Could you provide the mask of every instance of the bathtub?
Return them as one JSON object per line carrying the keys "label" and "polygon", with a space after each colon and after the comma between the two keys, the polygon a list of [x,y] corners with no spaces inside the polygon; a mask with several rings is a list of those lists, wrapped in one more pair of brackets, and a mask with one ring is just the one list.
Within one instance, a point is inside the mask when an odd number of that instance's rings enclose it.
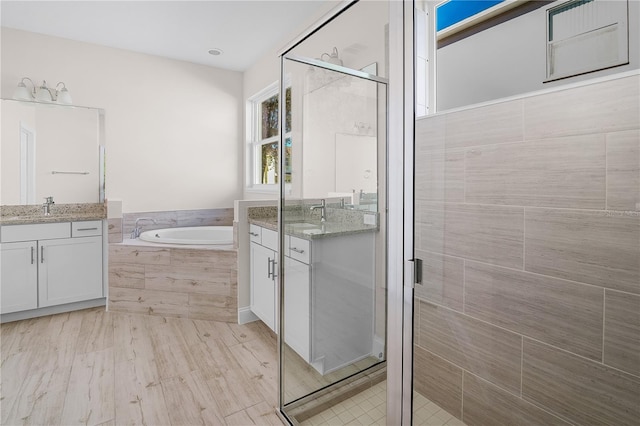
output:
{"label": "bathtub", "polygon": [[160,229],[152,230],[143,232],[139,238],[144,241],[156,243],[173,244],[204,245],[229,245],[233,244],[233,226],[198,226],[196,227],[184,227]]}

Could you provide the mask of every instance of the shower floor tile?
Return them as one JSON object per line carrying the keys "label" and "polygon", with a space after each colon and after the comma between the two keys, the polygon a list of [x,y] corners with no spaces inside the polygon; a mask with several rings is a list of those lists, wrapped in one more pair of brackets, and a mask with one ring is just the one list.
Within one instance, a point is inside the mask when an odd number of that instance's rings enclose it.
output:
{"label": "shower floor tile", "polygon": [[[325,426],[386,425],[386,381],[383,381],[360,393],[300,423],[301,426]],[[414,415],[413,424],[425,426],[466,426],[463,422],[421,395],[414,392]]]}

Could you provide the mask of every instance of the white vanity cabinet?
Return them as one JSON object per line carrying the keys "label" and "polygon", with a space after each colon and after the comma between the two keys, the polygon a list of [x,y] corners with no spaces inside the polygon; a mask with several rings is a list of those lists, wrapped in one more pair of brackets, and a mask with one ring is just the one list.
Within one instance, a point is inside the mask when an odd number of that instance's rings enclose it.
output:
{"label": "white vanity cabinet", "polygon": [[285,256],[285,271],[284,306],[285,342],[307,362],[310,362],[310,343],[311,299],[310,295],[311,283],[311,268],[309,264],[310,246],[309,241],[287,236],[289,255]]}
{"label": "white vanity cabinet", "polygon": [[1,257],[2,266],[0,296],[0,312],[3,314],[101,298],[103,294],[103,285],[102,220],[91,221],[2,226],[0,236],[2,244]]}
{"label": "white vanity cabinet", "polygon": [[2,243],[1,252],[1,260],[2,268],[1,272],[0,305],[0,313],[8,313],[38,308],[38,287],[37,242],[33,241],[24,242]]}
{"label": "white vanity cabinet", "polygon": [[251,311],[273,330],[276,331],[276,302],[275,298],[276,282],[278,271],[277,259],[278,253],[278,237],[276,232],[268,229],[251,224],[250,227],[250,275],[251,299],[250,303]]}

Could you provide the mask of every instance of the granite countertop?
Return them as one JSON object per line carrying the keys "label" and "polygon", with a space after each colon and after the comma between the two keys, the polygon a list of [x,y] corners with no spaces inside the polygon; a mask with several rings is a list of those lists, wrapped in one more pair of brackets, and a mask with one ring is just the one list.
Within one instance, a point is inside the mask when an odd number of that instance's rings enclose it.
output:
{"label": "granite countertop", "polygon": [[106,219],[107,215],[105,204],[95,203],[89,203],[85,204],[67,204],[53,205],[49,217],[43,214],[41,205],[7,206],[0,207],[0,226],[43,223],[51,223],[94,220],[101,220]]}
{"label": "granite countertop", "polygon": [[[285,226],[285,234],[304,239],[310,240],[322,238],[339,236],[358,233],[378,231],[378,225],[372,225],[358,224],[351,222],[325,222],[324,227],[318,222],[289,220]],[[249,223],[276,231],[278,230],[277,223],[277,218],[250,218]],[[314,225],[313,227],[309,226],[301,225],[303,227],[297,227],[297,224],[304,224]]]}

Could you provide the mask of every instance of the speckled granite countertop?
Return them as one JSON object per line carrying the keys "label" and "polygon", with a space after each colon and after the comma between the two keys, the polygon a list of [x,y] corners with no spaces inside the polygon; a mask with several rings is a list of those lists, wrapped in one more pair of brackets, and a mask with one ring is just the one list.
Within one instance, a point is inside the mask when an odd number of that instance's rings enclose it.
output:
{"label": "speckled granite countertop", "polygon": [[[346,235],[350,234],[377,231],[379,226],[373,225],[358,224],[351,222],[325,222],[324,227],[319,222],[299,219],[301,220],[289,221],[285,226],[285,234],[309,240]],[[249,220],[249,223],[269,229],[277,231],[277,218],[254,218]],[[303,224],[315,225],[314,227],[307,227],[304,225],[301,229],[299,224]]]}
{"label": "speckled granite countertop", "polygon": [[48,217],[43,214],[42,205],[14,205],[0,206],[0,225],[14,225],[25,224],[65,222],[95,220],[101,220],[106,219],[107,215],[106,206],[100,203],[83,203],[81,204],[63,204],[51,206],[51,213]]}

